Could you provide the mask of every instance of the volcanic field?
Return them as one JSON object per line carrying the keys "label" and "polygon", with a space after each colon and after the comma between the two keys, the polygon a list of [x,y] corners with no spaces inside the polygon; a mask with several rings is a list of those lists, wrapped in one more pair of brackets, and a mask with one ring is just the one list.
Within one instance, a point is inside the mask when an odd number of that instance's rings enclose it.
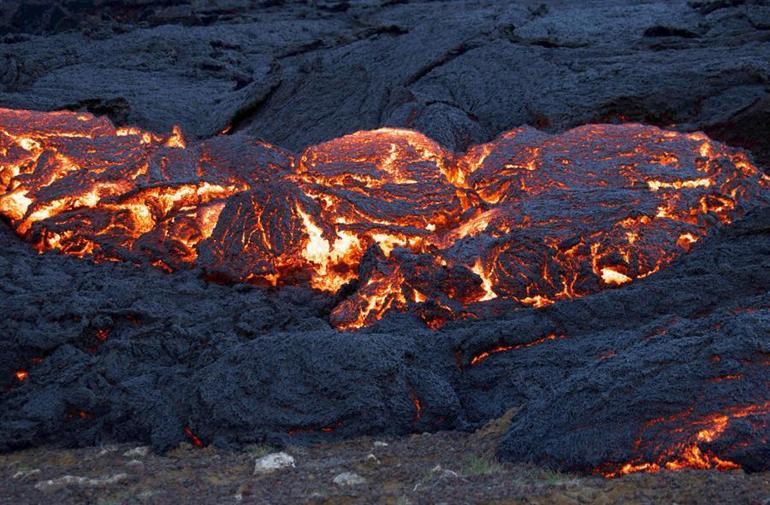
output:
{"label": "volcanic field", "polygon": [[[474,14],[492,24],[504,14],[526,28],[486,32],[398,81],[413,91],[388,91],[390,118],[325,127],[308,120],[306,136],[288,136],[260,123],[262,114],[292,88],[302,110],[316,93],[303,94],[299,72],[328,75],[292,53],[256,66],[254,75],[217,106],[226,120],[169,102],[153,119],[131,72],[158,73],[133,61],[121,81],[95,69],[93,80],[77,85],[62,74],[69,65],[46,69],[18,64],[0,101],[0,234],[0,328],[0,451],[48,445],[87,446],[111,441],[148,443],[161,454],[186,440],[196,446],[240,447],[255,443],[288,444],[373,435],[474,429],[520,406],[497,452],[501,460],[613,478],[630,473],[701,469],[770,471],[770,190],[764,139],[697,116],[763,89],[767,101],[767,62],[760,78],[738,73],[712,104],[703,97],[691,123],[635,111],[654,105],[600,98],[603,107],[561,123],[516,108],[500,125],[476,117],[486,109],[473,98],[431,99],[430,76],[475,51],[498,51],[500,37],[542,55],[587,47],[557,35],[560,21],[547,9],[477,6]],[[752,54],[769,39],[749,37],[760,29],[739,3],[710,10],[699,2],[681,3],[677,12],[704,32],[679,32],[655,23],[642,33],[666,46],[638,49],[641,59],[666,51],[699,51],[710,44],[708,24],[727,12],[755,24],[739,31],[749,42],[730,50]],[[222,43],[222,25],[244,26],[224,15],[222,22],[199,28],[162,25],[94,39],[106,47],[122,37],[139,44],[184,39],[180,34],[196,30],[211,36],[212,55],[234,50],[243,32]],[[76,48],[84,34],[8,35],[14,61],[57,37]],[[106,79],[126,103],[74,99]],[[372,44],[420,30],[382,22]],[[426,8],[420,3],[404,3],[359,15],[394,16]],[[729,119],[762,116],[757,99]],[[662,20],[667,10],[651,1],[646,19]],[[581,89],[610,89],[594,75]],[[267,123],[301,121],[276,111]],[[69,90],[55,97],[45,77]],[[194,93],[171,78],[155,76],[161,82]],[[284,61],[287,85],[273,72]],[[704,47],[677,46],[702,37]],[[89,68],[90,52],[83,51],[79,65]],[[242,103],[248,93],[265,104]],[[714,65],[729,65],[720,52]],[[324,23],[341,22],[319,13]]]}

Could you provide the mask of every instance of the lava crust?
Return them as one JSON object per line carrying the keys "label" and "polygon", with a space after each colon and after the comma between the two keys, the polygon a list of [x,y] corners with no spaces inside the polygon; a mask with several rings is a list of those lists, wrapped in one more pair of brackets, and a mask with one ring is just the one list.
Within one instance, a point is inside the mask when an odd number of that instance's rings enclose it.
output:
{"label": "lava crust", "polygon": [[728,223],[753,206],[767,202],[768,178],[751,164],[745,154],[711,141],[701,133],[683,134],[640,125],[590,125],[553,136],[526,127],[514,130],[458,156],[415,131],[393,129],[359,132],[306,149],[298,156],[247,137],[187,143],[177,127],[166,137],[133,128],[114,128],[108,121],[83,113],[0,110],[0,184],[0,213],[9,219],[18,233],[42,251],[53,250],[101,261],[145,262],[168,271],[199,265],[213,278],[264,285],[308,284],[313,288],[335,293],[345,286],[347,295],[332,312],[331,320],[339,330],[371,325],[390,310],[409,310],[419,314],[433,329],[454,318],[475,317],[470,305],[498,297],[540,307],[558,300],[582,296],[653,274],[703,237],[714,223]]}
{"label": "lava crust", "polygon": [[0,165],[0,452],[47,445],[78,446],[131,441],[165,451],[185,441],[196,447],[337,440],[358,435],[387,436],[448,429],[469,430],[513,411],[510,428],[499,448],[500,459],[607,477],[682,469],[770,471],[770,343],[770,212],[766,180],[733,145],[749,149],[758,167],[770,169],[770,8],[765,0],[655,0],[640,2],[490,2],[481,0],[361,2],[6,0],[0,4]]}
{"label": "lava crust", "polygon": [[44,444],[89,445],[111,440],[148,442],[161,452],[185,440],[196,445],[302,441],[444,429],[468,429],[520,406],[499,452],[503,459],[613,477],[631,472],[703,468],[768,470],[770,299],[770,220],[766,177],[741,153],[696,134],[681,134],[639,125],[589,125],[554,136],[524,127],[456,156],[416,132],[389,129],[362,132],[308,148],[299,156],[241,135],[188,143],[177,129],[167,136],[112,125],[87,114],[3,111],[1,125],[0,208],[17,234],[41,251],[58,250],[66,254],[37,254],[4,229],[0,255],[2,326],[0,377],[0,451]]}
{"label": "lava crust", "polygon": [[161,452],[183,441],[230,446],[252,443],[297,443],[362,435],[401,434],[442,429],[470,429],[513,408],[521,407],[499,452],[503,460],[539,463],[557,469],[611,475],[645,470],[712,467],[767,471],[767,382],[770,351],[766,337],[770,322],[770,209],[765,208],[711,234],[666,269],[623,287],[539,308],[517,308],[514,301],[490,300],[487,314],[474,321],[455,321],[434,332],[408,314],[393,312],[372,327],[350,334],[331,330],[326,319],[335,299],[313,289],[289,286],[273,292],[243,284],[231,287],[208,283],[195,271],[181,271],[170,275],[121,263],[96,264],[57,254],[37,255],[6,230],[0,244],[0,307],[5,315],[0,350],[7,359],[0,364],[0,450],[46,445],[84,446],[115,440],[150,443]]}

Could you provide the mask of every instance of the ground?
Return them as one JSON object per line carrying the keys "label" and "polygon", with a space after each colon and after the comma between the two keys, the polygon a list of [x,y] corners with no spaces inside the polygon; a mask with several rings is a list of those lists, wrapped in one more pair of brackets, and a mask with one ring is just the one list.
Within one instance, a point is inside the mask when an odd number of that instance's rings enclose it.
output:
{"label": "ground", "polygon": [[[201,448],[185,443],[163,456],[145,452],[144,448],[126,444],[76,449],[32,449],[0,455],[0,493],[3,503],[26,504],[51,503],[83,503],[103,505],[136,504],[312,503],[317,504],[462,504],[473,503],[516,504],[645,504],[649,503],[770,504],[770,473],[747,474],[742,471],[695,471],[634,474],[616,479],[558,473],[531,466],[501,463],[493,456],[496,445],[506,430],[511,413],[473,433],[453,432],[424,433],[401,438],[363,437],[335,443],[283,447],[253,446],[237,452],[209,447]],[[256,458],[281,450],[295,457],[295,466],[260,475],[253,475]],[[335,485],[334,478],[345,471],[361,476],[366,482],[355,485]],[[63,483],[62,478],[68,475],[103,481]]]}

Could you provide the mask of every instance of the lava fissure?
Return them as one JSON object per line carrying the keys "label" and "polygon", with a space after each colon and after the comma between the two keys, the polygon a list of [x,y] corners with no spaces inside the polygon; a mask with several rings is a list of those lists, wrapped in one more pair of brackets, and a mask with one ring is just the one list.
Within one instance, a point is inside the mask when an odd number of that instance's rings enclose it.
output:
{"label": "lava fissure", "polygon": [[343,427],[344,423],[340,420],[339,420],[331,424],[324,425],[319,427],[305,426],[294,427],[287,430],[287,434],[291,437],[295,436],[302,433],[315,433],[319,432],[324,433],[331,433]]}
{"label": "lava fissure", "polygon": [[422,402],[414,390],[410,390],[409,396],[412,403],[414,407],[414,413],[413,422],[416,423],[420,421],[422,417],[422,412],[423,408],[422,406]]}
{"label": "lava fissure", "polygon": [[201,448],[205,446],[204,442],[197,436],[194,433],[191,428],[186,426],[183,430],[184,435],[189,439],[190,443],[196,447]]}
{"label": "lava fissure", "polygon": [[500,344],[487,350],[478,353],[472,356],[468,363],[469,366],[475,366],[480,364],[486,360],[494,354],[532,347],[551,341],[567,338],[567,335],[558,335],[553,333],[527,343],[507,345],[509,344]]}
{"label": "lava fissure", "polygon": [[452,319],[474,317],[473,306],[496,298],[541,307],[647,277],[687,251],[716,224],[731,222],[752,206],[767,203],[768,178],[754,167],[744,153],[714,142],[701,133],[683,134],[640,125],[588,125],[554,136],[529,128],[518,128],[460,154],[451,153],[418,132],[390,128],[359,132],[307,148],[298,155],[238,134],[190,142],[177,127],[167,137],[135,128],[115,128],[105,119],[77,112],[40,112],[0,109],[0,214],[39,251],[58,250],[66,254],[102,261],[148,263],[168,272],[199,265],[209,278],[265,285],[308,284],[318,290],[335,292],[354,281],[358,287],[332,310],[330,320],[337,329],[348,330],[373,324],[391,310],[411,311],[433,329]]}

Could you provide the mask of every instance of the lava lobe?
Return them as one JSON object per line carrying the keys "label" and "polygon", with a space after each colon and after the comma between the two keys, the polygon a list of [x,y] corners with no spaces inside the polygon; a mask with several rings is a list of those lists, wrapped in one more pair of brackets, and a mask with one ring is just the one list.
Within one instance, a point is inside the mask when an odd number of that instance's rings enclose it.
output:
{"label": "lava lobe", "polygon": [[307,148],[299,156],[252,138],[236,135],[189,142],[176,127],[167,137],[134,128],[115,128],[105,119],[77,112],[40,112],[0,109],[0,213],[9,220],[18,234],[42,251],[54,250],[99,261],[126,261],[150,264],[169,271],[198,265],[212,278],[265,285],[308,284],[318,290],[349,293],[331,313],[331,322],[341,330],[371,325],[391,310],[412,311],[433,328],[459,317],[474,317],[474,305],[497,297],[539,307],[633,281],[656,272],[701,239],[713,225],[733,221],[752,206],[767,203],[769,179],[752,165],[744,153],[717,143],[700,133],[684,134],[636,124],[583,126],[555,136],[529,128],[518,128],[458,156],[417,132],[388,128],[352,134]]}

